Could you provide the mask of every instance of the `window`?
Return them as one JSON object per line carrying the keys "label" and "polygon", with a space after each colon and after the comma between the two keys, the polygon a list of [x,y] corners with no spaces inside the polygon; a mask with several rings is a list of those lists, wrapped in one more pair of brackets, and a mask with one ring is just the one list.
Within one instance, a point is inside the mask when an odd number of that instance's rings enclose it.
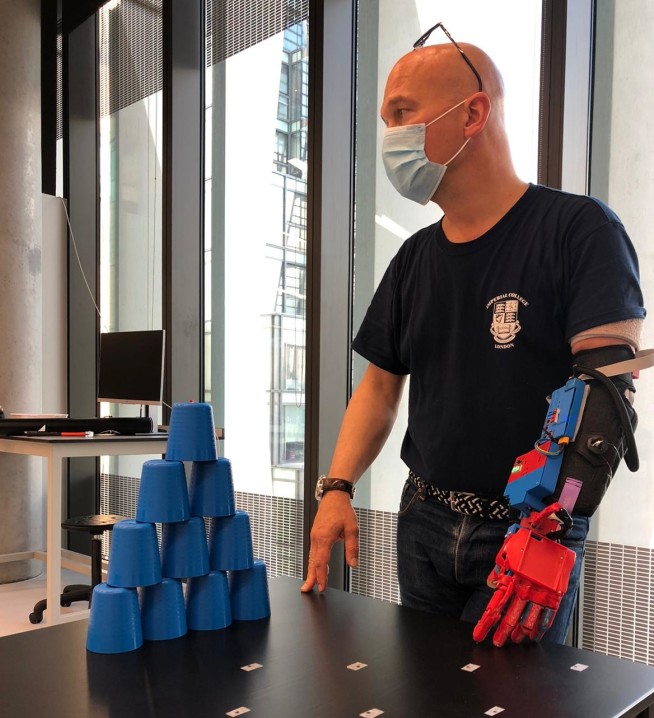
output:
{"label": "window", "polygon": [[[144,4],[131,0],[123,0],[118,4],[106,4],[98,13],[99,32],[100,156],[100,295],[101,331],[133,331],[162,328],[162,200],[161,165],[163,132],[162,111],[162,51],[161,0]],[[143,458],[105,457],[102,461],[102,472],[139,477]],[[141,410],[137,406],[102,404],[101,415],[128,416]]]}
{"label": "window", "polygon": [[[206,366],[211,369],[205,395],[225,428],[224,455],[231,460],[237,499],[245,509],[256,511],[278,499],[280,525],[267,526],[267,547],[259,547],[272,573],[279,571],[301,575],[302,537],[301,530],[303,469],[305,400],[304,395],[307,187],[308,2],[266,2],[243,12],[241,3],[207,3],[206,208]],[[295,527],[293,570],[281,556],[288,554],[288,526]]]}

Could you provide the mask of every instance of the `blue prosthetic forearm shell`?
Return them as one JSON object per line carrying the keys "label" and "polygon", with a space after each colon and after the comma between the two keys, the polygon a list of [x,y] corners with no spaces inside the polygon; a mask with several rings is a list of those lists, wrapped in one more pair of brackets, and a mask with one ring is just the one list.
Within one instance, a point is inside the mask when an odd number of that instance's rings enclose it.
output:
{"label": "blue prosthetic forearm shell", "polygon": [[544,498],[551,496],[556,488],[566,444],[555,443],[565,437],[569,442],[573,440],[582,414],[586,396],[587,386],[583,380],[572,378],[563,386],[552,393],[542,433],[535,449],[517,458],[512,470],[505,492],[510,504],[524,513],[545,508]]}

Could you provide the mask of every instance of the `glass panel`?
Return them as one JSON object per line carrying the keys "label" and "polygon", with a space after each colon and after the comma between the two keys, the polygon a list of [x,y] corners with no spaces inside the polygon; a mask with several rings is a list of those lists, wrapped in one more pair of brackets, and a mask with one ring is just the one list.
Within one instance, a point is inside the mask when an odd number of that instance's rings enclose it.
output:
{"label": "glass panel", "polygon": [[[161,167],[163,128],[161,77],[161,1],[149,3],[147,8],[134,0],[123,0],[120,4],[110,3],[99,10],[100,178],[100,308],[102,332],[158,329],[162,328],[162,192]],[[102,461],[102,473],[139,477],[144,457],[104,457]],[[143,412],[143,406],[102,403],[100,409],[101,416],[133,416]],[[154,407],[149,410],[156,424],[160,419],[160,407]]]}
{"label": "glass panel", "polygon": [[[206,73],[207,100],[206,115],[206,327],[205,365],[211,370],[204,397],[213,407],[217,423],[225,427],[224,455],[231,461],[238,506],[252,512],[250,520],[268,531],[264,538],[254,537],[256,555],[265,558],[270,573],[301,576],[302,535],[301,526],[304,465],[307,211],[308,20],[287,21],[287,27],[279,32],[271,14],[292,10],[283,3],[264,3],[243,16],[231,18],[244,42],[224,60],[219,52],[221,20],[217,3],[207,3],[209,61]],[[265,521],[259,519],[258,511],[268,512]],[[293,4],[299,14],[302,3]],[[259,32],[254,29],[270,23]]]}
{"label": "glass panel", "polygon": [[[433,202],[424,207],[401,197],[388,181],[381,160],[383,128],[379,113],[387,76],[394,64],[428,28],[442,20],[456,41],[473,43],[483,48],[495,61],[504,77],[506,89],[505,110],[508,133],[517,173],[525,180],[536,182],[537,175],[541,21],[541,0],[507,0],[499,13],[496,4],[481,0],[470,0],[464,3],[452,0],[435,4],[427,0],[382,0],[376,6],[360,4],[357,80],[356,218],[354,276],[355,293],[353,327],[357,331],[376,287],[391,260],[405,239],[419,229],[437,221],[442,213]],[[394,428],[377,460],[359,482],[355,502],[361,531],[359,568],[351,575],[352,591],[389,600],[399,601],[395,571],[395,515],[408,469],[400,458],[400,448],[407,425],[408,384]],[[357,385],[368,363],[353,352],[353,386]],[[427,44],[446,42],[443,33],[436,33]]]}

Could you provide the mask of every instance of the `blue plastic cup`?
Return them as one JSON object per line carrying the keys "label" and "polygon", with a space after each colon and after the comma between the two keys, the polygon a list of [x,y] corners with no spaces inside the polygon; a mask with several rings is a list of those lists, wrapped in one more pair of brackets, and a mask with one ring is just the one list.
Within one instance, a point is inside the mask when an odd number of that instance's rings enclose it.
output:
{"label": "blue plastic cup", "polygon": [[157,459],[144,462],[142,468],[136,515],[136,521],[158,523],[184,521],[190,517],[189,498],[184,465],[181,461],[170,461]]}
{"label": "blue plastic cup", "polygon": [[161,560],[163,577],[186,578],[204,575],[209,572],[209,561],[205,525],[203,519],[199,517],[191,517],[188,521],[163,525]]}
{"label": "blue plastic cup", "polygon": [[168,433],[166,459],[184,461],[213,461],[217,459],[216,439],[212,408],[209,403],[175,403],[172,410]]}
{"label": "blue plastic cup", "polygon": [[220,516],[232,516],[236,510],[231,465],[229,459],[221,457],[215,461],[209,462],[193,462],[190,485],[190,502],[191,514],[195,516],[211,517]]}
{"label": "blue plastic cup", "polygon": [[143,588],[140,601],[143,635],[144,640],[165,640],[179,638],[187,633],[187,626],[184,594],[181,581],[171,578],[165,578],[158,584]]}
{"label": "blue plastic cup", "polygon": [[215,517],[211,519],[209,546],[210,570],[241,570],[251,568],[254,562],[249,514],[242,510],[237,510],[233,516],[221,517]]}
{"label": "blue plastic cup", "polygon": [[134,650],[143,645],[143,637],[138,595],[136,588],[123,588],[107,586],[104,582],[95,586],[93,590],[87,637],[87,649],[95,653],[103,653],[108,654],[125,652]]}
{"label": "blue plastic cup", "polygon": [[262,619],[271,616],[266,566],[263,560],[256,559],[253,566],[249,569],[231,572],[229,577],[232,613],[233,620],[244,621]]}
{"label": "blue plastic cup", "polygon": [[213,571],[204,576],[190,579],[188,583],[186,600],[187,612],[187,622],[189,629],[198,631],[222,629],[230,625],[232,620],[231,611],[231,603],[228,579],[226,573],[222,571]]}
{"label": "blue plastic cup", "polygon": [[115,524],[112,534],[107,577],[107,584],[114,587],[131,588],[152,585],[160,582],[162,577],[158,543],[154,524],[138,522],[132,519],[128,519]]}

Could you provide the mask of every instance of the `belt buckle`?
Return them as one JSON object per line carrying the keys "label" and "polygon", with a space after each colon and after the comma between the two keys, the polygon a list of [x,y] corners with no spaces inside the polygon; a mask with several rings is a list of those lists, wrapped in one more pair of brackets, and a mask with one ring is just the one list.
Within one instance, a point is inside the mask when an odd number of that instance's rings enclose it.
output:
{"label": "belt buckle", "polygon": [[477,495],[473,492],[449,491],[449,504],[451,509],[460,513],[464,513],[457,508],[455,504],[460,498],[467,497],[474,497]]}

